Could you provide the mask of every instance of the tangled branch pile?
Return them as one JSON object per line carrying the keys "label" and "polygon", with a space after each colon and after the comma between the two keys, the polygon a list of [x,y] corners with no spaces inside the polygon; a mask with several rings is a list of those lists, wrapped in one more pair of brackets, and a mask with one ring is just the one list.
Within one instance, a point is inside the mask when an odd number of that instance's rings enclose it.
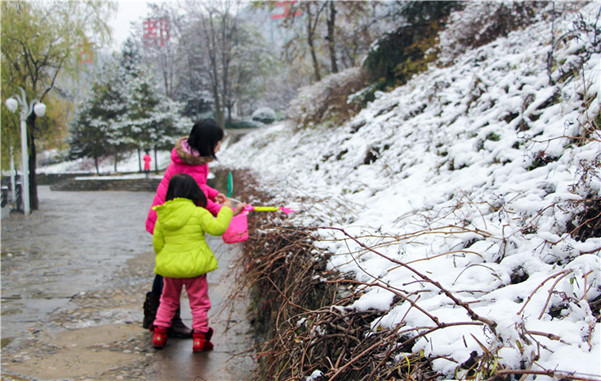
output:
{"label": "tangled branch pile", "polygon": [[[408,376],[421,380],[432,379],[437,375],[428,369],[428,361],[418,354],[404,354],[404,362],[390,361],[398,356],[400,339],[398,330],[382,330],[376,333],[370,332],[369,326],[371,321],[379,315],[377,311],[343,311],[340,306],[348,305],[357,299],[362,289],[361,284],[326,270],[327,255],[317,251],[312,245],[313,238],[308,230],[277,227],[273,224],[263,232],[254,231],[246,245],[246,254],[241,260],[243,284],[252,284],[253,315],[255,327],[262,340],[259,351],[259,365],[255,372],[255,379],[295,380],[315,374],[330,379],[377,379]],[[268,224],[269,216],[262,216],[261,226]],[[328,373],[320,373],[324,369],[329,369]]]}
{"label": "tangled branch pile", "polygon": [[[432,370],[434,357],[411,351],[418,339],[429,337],[433,332],[461,327],[479,327],[495,340],[483,343],[471,334],[482,350],[473,352],[462,362],[456,362],[456,378],[486,378],[525,374],[540,374],[567,379],[587,379],[580,376],[555,370],[537,370],[525,365],[520,369],[509,369],[497,362],[504,344],[495,322],[475,311],[472,306],[484,301],[475,298],[466,303],[466,295],[481,292],[477,290],[451,290],[414,267],[416,261],[405,263],[384,254],[379,249],[393,245],[400,245],[423,237],[461,235],[467,233],[489,236],[485,231],[469,231],[458,226],[428,227],[422,230],[400,236],[380,236],[380,244],[369,246],[363,243],[374,237],[354,237],[342,229],[329,227],[313,228],[287,226],[285,215],[252,213],[249,217],[250,239],[245,243],[244,254],[239,260],[236,267],[240,281],[233,293],[240,293],[248,286],[251,291],[253,323],[258,337],[258,366],[254,373],[255,379],[294,380],[305,379],[348,379],[359,380],[382,379],[433,380],[443,376]],[[411,271],[417,281],[432,286],[420,292],[408,291],[379,280],[360,281],[350,275],[327,269],[331,254],[315,247],[318,231],[329,230],[342,234],[341,242],[348,246],[352,243],[361,248],[354,255],[358,258],[370,252],[395,265]],[[456,307],[465,311],[465,321],[449,321],[419,304],[420,294],[432,292],[432,288],[445,297]],[[522,311],[527,307],[538,290],[551,285],[548,297],[541,310],[558,317],[567,304],[551,303],[551,298],[558,293],[557,286],[562,279],[573,275],[571,270],[563,270],[544,280],[523,303]],[[431,323],[415,327],[402,322],[391,327],[380,323],[384,316],[404,302],[427,317]],[[355,306],[363,294],[377,287],[395,295],[387,310],[363,310]],[[515,328],[520,335],[516,341],[544,346],[542,340],[563,341],[556,333],[531,330],[523,324]],[[250,176],[237,171],[236,177],[245,193],[237,197],[259,203],[268,198],[254,187]],[[596,320],[600,319],[600,297],[593,300],[572,301],[589,304]],[[529,276],[517,267],[511,278],[510,284],[522,284]],[[443,256],[480,255],[468,248],[445,253]],[[417,262],[436,261],[435,256]]]}

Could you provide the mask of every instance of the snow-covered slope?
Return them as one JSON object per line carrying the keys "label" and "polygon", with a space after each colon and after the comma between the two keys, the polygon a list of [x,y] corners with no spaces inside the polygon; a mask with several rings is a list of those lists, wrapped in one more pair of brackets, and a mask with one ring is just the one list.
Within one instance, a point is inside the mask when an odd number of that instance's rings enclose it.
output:
{"label": "snow-covered slope", "polygon": [[[547,65],[552,26],[550,18],[457,57],[452,66],[433,68],[393,91],[378,94],[377,99],[344,126],[298,130],[286,122],[251,134],[237,143],[222,148],[219,161],[223,166],[249,168],[259,172],[264,188],[282,202],[304,210],[292,220],[300,225],[340,227],[374,251],[366,250],[340,232],[324,228],[318,245],[333,254],[328,266],[367,282],[375,282],[351,308],[382,310],[381,317],[372,322],[372,329],[402,326],[398,335],[410,336],[438,327],[418,340],[412,349],[434,358],[435,369],[451,377],[473,350],[483,355],[482,342],[505,368],[575,372],[580,376],[601,375],[600,327],[586,302],[601,296],[601,238],[579,233],[576,240],[569,234],[584,220],[583,213],[600,203],[582,201],[600,198],[601,139],[599,132],[601,54],[597,34],[578,27],[579,14],[563,14],[553,25],[555,36],[570,32],[554,49],[555,64],[550,81]],[[582,7],[581,14],[588,25],[598,24],[599,2]],[[430,280],[435,281],[464,305],[459,305]],[[440,327],[431,316],[443,323],[477,323]],[[395,294],[404,296],[405,302],[391,306]],[[577,67],[584,68],[574,76],[564,75]],[[588,216],[598,218],[601,207]]]}

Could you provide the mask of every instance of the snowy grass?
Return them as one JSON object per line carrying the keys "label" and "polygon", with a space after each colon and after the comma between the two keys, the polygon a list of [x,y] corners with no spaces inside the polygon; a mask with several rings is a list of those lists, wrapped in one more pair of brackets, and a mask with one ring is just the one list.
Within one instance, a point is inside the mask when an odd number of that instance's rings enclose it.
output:
{"label": "snowy grass", "polygon": [[[99,162],[99,172],[103,175],[112,175],[113,179],[117,173],[126,173],[139,172],[140,168],[139,158],[137,152],[131,152],[123,156],[117,163],[117,172],[115,168],[114,158],[110,157],[102,158]],[[37,168],[37,173],[49,174],[72,173],[96,173],[96,168],[93,159],[88,158],[69,161],[65,161]],[[163,171],[170,162],[170,151],[159,151],[157,154],[159,171]],[[152,155],[151,169],[154,171],[154,155]],[[137,176],[135,175],[127,175],[130,176]]]}

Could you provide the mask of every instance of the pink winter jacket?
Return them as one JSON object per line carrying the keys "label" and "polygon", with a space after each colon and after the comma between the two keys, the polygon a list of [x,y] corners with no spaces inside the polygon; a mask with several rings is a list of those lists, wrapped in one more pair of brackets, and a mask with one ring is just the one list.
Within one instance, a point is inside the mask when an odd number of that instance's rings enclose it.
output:
{"label": "pink winter jacket", "polygon": [[209,172],[208,164],[213,158],[196,156],[189,148],[186,137],[179,139],[171,152],[171,160],[158,187],[146,220],[146,229],[149,233],[153,234],[155,224],[157,218],[156,211],[152,210],[152,206],[164,204],[167,190],[169,182],[172,176],[179,173],[185,173],[193,177],[197,182],[207,197],[207,205],[206,209],[215,217],[221,208],[220,204],[214,202],[215,197],[219,192],[207,185],[207,179]]}

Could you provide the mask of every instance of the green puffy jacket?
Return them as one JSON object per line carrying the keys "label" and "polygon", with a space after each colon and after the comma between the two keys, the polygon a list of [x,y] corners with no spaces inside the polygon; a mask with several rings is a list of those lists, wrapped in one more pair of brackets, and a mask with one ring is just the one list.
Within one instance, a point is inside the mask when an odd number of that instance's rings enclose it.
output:
{"label": "green puffy jacket", "polygon": [[232,218],[233,212],[231,208],[222,207],[215,219],[209,211],[201,207],[197,207],[191,200],[183,198],[176,198],[153,208],[157,213],[157,222],[153,235],[153,246],[156,254],[155,273],[166,277],[177,278],[186,278],[195,277],[213,271],[218,267],[217,260],[205,240],[205,233],[217,236],[222,235],[227,229]]}

